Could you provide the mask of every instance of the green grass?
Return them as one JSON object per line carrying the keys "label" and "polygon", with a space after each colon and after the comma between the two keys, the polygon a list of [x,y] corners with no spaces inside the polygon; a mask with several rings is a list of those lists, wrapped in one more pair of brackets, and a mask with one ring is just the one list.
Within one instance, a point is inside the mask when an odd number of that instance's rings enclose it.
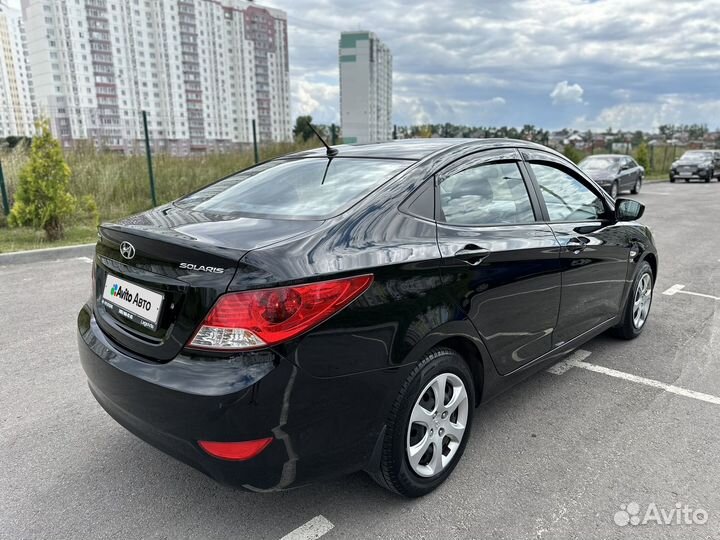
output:
{"label": "green grass", "polygon": [[[119,218],[146,210],[152,207],[149,179],[145,155],[128,156],[95,150],[92,146],[85,146],[66,153],[65,158],[71,170],[70,191],[79,199],[85,195],[92,195],[97,203],[101,222]],[[166,203],[236,171],[250,167],[255,161],[251,150],[247,152],[221,153],[182,157],[161,154],[154,156],[153,163],[158,204]],[[0,252],[41,248],[94,241],[96,234],[94,228],[77,223],[67,223],[65,237],[61,242],[48,243],[44,240],[44,232],[25,228],[12,229],[5,226],[0,214]],[[12,196],[17,186],[20,172],[28,158],[28,148],[17,148],[9,152],[0,152],[7,187],[12,205]],[[305,143],[289,143],[269,145],[261,148],[260,159],[265,160],[288,153],[317,147],[318,143],[312,139]]]}
{"label": "green grass", "polygon": [[44,231],[38,231],[28,227],[12,228],[0,228],[0,253],[29,250],[36,249],[88,243],[94,242],[97,238],[97,231],[95,227],[84,225],[74,225],[66,228],[64,239],[54,242],[49,242],[45,239],[45,235]]}

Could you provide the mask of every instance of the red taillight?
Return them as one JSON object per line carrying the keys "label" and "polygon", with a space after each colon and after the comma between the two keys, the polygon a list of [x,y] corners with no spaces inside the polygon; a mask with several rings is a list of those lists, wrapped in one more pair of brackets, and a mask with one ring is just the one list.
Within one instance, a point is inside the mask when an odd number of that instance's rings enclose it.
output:
{"label": "red taillight", "polygon": [[242,461],[250,459],[258,455],[272,442],[273,438],[266,438],[257,440],[240,442],[220,442],[198,441],[199,446],[207,453],[212,456],[220,459],[236,461]]}
{"label": "red taillight", "polygon": [[219,298],[188,344],[189,347],[222,350],[242,350],[274,345],[296,337],[322,322],[346,306],[365,291],[373,281],[373,275],[358,276],[303,285],[225,294]]}

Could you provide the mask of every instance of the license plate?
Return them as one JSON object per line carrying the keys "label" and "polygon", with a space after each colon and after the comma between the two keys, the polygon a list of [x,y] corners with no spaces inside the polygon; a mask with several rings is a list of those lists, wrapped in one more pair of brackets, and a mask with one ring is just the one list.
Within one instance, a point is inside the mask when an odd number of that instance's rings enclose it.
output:
{"label": "license plate", "polygon": [[151,330],[156,330],[164,295],[152,291],[112,275],[107,274],[102,297],[103,305],[108,309]]}

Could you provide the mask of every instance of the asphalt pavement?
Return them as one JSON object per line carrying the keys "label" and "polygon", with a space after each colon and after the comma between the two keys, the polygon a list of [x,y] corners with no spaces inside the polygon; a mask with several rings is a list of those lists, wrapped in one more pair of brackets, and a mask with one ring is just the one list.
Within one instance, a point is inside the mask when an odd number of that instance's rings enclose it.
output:
{"label": "asphalt pavement", "polygon": [[90,293],[90,261],[85,256],[0,266],[0,538],[261,538],[266,539],[295,538],[561,538],[720,538],[720,206],[720,183],[647,184],[636,198],[648,206],[643,221],[653,228],[660,255],[660,269],[649,323],[641,337],[628,343],[603,335],[585,344],[563,367],[539,373],[478,410],[465,455],[449,480],[435,492],[417,501],[390,495],[362,473],[286,492],[258,494],[226,488],[147,445],[116,424],[92,398],[79,365],[75,337],[75,316]]}

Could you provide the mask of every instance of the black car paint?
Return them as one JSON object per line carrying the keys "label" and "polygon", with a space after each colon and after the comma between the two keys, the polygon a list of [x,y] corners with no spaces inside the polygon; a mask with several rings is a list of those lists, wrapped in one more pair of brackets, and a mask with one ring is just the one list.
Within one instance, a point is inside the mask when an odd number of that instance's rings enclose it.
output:
{"label": "black car paint", "polygon": [[[344,214],[321,222],[293,221],[253,226],[241,218],[218,223],[212,216],[194,216],[169,205],[102,228],[96,259],[97,281],[95,295],[78,316],[80,358],[95,397],[118,422],[147,441],[222,482],[257,490],[281,489],[375,465],[386,418],[401,385],[416,362],[434,345],[449,345],[462,353],[473,370],[479,400],[484,402],[618,322],[637,263],[648,258],[656,270],[657,256],[649,230],[639,224],[608,221],[550,224],[524,159],[545,159],[573,167],[560,155],[532,143],[505,140],[431,141],[427,143],[403,142],[340,148],[340,155],[388,155],[418,159],[406,171],[365,198]],[[182,346],[220,293],[341,277],[373,272],[374,284],[352,304],[303,336],[265,350],[228,354],[193,351]],[[537,221],[526,226],[452,227],[434,222],[434,176],[458,161],[500,149],[517,154],[530,189]],[[177,317],[150,336],[105,313],[97,299],[107,271],[177,296]],[[247,462],[228,462],[209,457],[198,447],[197,440],[240,441],[268,437],[275,439],[265,452]],[[453,254],[470,243],[489,248],[490,254],[475,267]],[[175,267],[181,261],[229,268],[223,275],[196,273]],[[124,239],[132,239],[138,254],[133,261],[123,261],[116,246]],[[571,237],[588,240],[580,253],[564,242]],[[605,275],[610,268],[614,294],[596,282]],[[595,186],[594,190],[603,197],[610,213],[613,202]],[[564,320],[573,328],[554,332]],[[566,292],[562,282],[573,283],[573,292]],[[538,308],[529,310],[527,298]]]}

